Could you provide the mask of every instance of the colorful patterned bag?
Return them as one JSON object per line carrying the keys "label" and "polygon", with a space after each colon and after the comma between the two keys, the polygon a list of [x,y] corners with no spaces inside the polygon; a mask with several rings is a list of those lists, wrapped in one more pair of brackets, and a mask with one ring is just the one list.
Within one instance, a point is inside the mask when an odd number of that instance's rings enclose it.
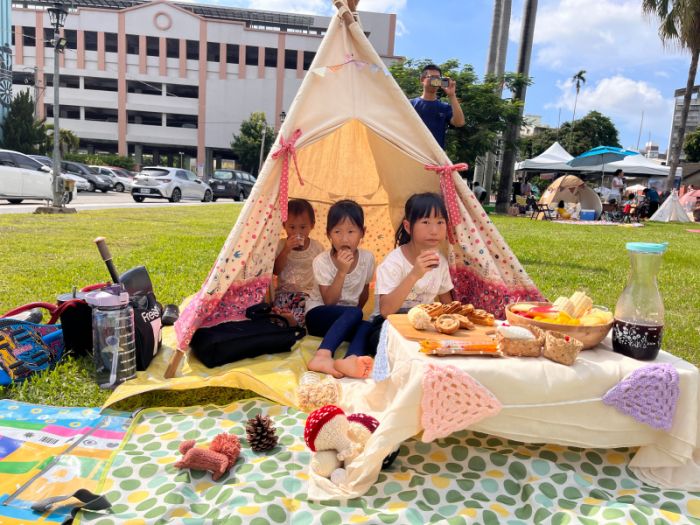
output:
{"label": "colorful patterned bag", "polygon": [[0,385],[6,386],[16,382],[20,382],[37,372],[48,369],[56,364],[62,357],[65,349],[61,326],[52,324],[50,325],[36,324],[14,319],[0,319]]}

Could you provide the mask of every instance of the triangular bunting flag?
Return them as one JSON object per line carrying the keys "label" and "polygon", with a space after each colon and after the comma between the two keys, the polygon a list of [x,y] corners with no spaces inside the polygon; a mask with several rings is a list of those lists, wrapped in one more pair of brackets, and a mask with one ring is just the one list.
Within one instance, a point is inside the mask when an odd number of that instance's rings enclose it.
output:
{"label": "triangular bunting flag", "polygon": [[328,66],[328,68],[330,71],[335,72],[339,70],[343,67],[343,64],[338,65]]}
{"label": "triangular bunting flag", "polygon": [[311,71],[321,77],[325,77],[326,71],[327,73],[326,67],[318,67],[320,68],[315,68]]}
{"label": "triangular bunting flag", "polygon": [[672,365],[665,363],[661,364],[653,364],[637,369],[608,391],[603,398],[603,402],[634,418],[638,421],[660,429],[668,431],[671,429],[676,409],[676,404],[680,393],[678,372]]}
{"label": "triangular bunting flag", "polygon": [[422,440],[428,442],[447,436],[456,431],[464,429],[485,418],[496,415],[501,411],[502,405],[494,395],[467,373],[451,365],[445,366],[440,366],[430,363],[425,370],[422,383],[423,393],[421,404],[422,410],[421,422],[424,429]]}

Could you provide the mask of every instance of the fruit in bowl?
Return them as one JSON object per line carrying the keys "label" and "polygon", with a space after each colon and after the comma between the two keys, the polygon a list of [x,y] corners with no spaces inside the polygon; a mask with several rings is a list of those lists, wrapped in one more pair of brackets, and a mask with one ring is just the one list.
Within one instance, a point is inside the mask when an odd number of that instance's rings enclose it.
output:
{"label": "fruit in bowl", "polygon": [[581,292],[576,292],[571,298],[561,297],[553,303],[535,302],[526,302],[511,304],[506,309],[506,318],[510,324],[518,326],[536,326],[544,330],[555,330],[580,340],[584,345],[584,349],[593,348],[603,340],[612,326],[613,318],[612,313],[601,307],[594,307],[590,298]]}

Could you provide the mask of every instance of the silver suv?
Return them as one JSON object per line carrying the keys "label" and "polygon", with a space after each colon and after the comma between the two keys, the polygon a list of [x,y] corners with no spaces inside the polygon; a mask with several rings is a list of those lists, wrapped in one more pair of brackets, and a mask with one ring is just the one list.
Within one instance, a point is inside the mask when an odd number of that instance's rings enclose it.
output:
{"label": "silver suv", "polygon": [[155,166],[143,168],[135,177],[131,191],[133,199],[137,202],[143,202],[145,198],[167,199],[171,202],[178,202],[182,199],[195,199],[204,202],[210,202],[213,196],[211,188],[201,180],[191,171],[179,168]]}

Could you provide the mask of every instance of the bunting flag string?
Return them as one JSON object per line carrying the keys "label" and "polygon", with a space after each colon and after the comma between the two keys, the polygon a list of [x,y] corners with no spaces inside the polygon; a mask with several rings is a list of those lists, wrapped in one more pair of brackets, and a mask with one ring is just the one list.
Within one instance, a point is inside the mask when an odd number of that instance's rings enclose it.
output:
{"label": "bunting flag string", "polygon": [[300,184],[304,185],[298,166],[296,152],[295,144],[301,135],[301,130],[297,128],[287,140],[282,135],[280,138],[279,149],[272,154],[272,159],[276,159],[282,156],[282,171],[280,180],[279,201],[280,211],[282,222],[287,221],[288,203],[288,185],[289,163],[289,158],[292,157],[294,165]]}

